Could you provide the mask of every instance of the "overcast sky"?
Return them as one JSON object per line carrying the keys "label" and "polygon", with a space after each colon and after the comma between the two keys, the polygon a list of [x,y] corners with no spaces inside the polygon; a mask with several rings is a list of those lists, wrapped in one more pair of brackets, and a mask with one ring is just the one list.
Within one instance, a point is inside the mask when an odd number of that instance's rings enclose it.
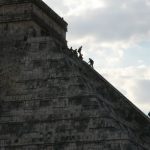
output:
{"label": "overcast sky", "polygon": [[83,45],[84,60],[88,61],[88,58],[91,57],[95,62],[94,66],[97,71],[102,75],[110,82],[128,98],[146,114],[150,111],[150,0],[44,0],[49,6],[68,22],[68,28],[67,39],[69,47],[77,48],[81,45]]}

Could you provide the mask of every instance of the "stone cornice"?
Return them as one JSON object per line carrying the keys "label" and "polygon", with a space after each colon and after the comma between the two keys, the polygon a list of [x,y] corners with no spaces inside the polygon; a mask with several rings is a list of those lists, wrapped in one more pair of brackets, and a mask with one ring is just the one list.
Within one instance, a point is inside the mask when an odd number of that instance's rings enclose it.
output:
{"label": "stone cornice", "polygon": [[32,13],[28,13],[26,14],[22,14],[8,15],[0,16],[0,23],[6,23],[13,22],[24,21],[31,20],[32,19],[31,14]]}

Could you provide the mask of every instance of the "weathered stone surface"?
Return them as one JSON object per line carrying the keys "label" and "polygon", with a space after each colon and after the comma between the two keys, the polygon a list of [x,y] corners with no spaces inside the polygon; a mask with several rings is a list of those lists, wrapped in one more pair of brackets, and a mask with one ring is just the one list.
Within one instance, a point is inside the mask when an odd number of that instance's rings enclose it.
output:
{"label": "weathered stone surface", "polygon": [[[38,22],[31,18],[23,21],[23,17],[15,21],[11,19],[4,22],[0,23],[0,37],[0,149],[3,150],[150,150],[150,120],[101,76],[83,61],[82,61],[75,56],[67,49],[64,36],[58,37],[58,32],[56,28],[52,28],[54,34],[50,34],[50,31],[46,31],[46,35],[41,34],[42,27]],[[5,9],[6,1],[9,6],[11,11],[12,2],[20,6],[24,5],[28,10],[31,1],[33,5],[39,6],[35,3],[41,4],[37,0],[33,1],[26,0],[26,4],[21,4],[20,0],[0,0],[0,3]],[[60,19],[56,20],[45,12],[48,18],[59,25]],[[22,8],[18,12],[18,16],[21,14]],[[38,17],[40,18],[41,12],[39,10]],[[5,19],[0,18],[0,22]],[[15,13],[13,18],[17,17]],[[37,34],[33,34],[35,30]]]}

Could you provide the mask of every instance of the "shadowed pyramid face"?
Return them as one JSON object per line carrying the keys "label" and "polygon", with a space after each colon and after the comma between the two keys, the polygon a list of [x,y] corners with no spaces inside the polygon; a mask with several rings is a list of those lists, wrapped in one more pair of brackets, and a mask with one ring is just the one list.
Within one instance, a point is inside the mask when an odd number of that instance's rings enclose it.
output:
{"label": "shadowed pyramid face", "polygon": [[[148,120],[144,118],[130,102],[107,82],[106,80],[85,63],[72,54],[72,52],[64,48],[64,44],[62,38],[58,38],[58,31],[53,34],[46,35],[41,33],[42,26],[37,22],[39,21],[30,21],[17,20],[15,23],[11,21],[7,23],[0,23],[0,28],[5,32],[0,32],[3,38],[0,38],[0,149],[13,150],[137,150],[149,150],[149,143],[150,139],[149,130],[149,124]],[[12,29],[16,27],[16,30]],[[34,33],[36,30],[36,36]]]}

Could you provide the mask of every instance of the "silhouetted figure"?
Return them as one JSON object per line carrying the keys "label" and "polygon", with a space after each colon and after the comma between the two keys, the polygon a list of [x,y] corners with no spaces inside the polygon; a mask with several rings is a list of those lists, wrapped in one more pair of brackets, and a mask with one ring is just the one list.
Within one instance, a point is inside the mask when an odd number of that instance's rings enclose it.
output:
{"label": "silhouetted figure", "polygon": [[83,60],[83,56],[80,52],[79,57],[79,59]]}
{"label": "silhouetted figure", "polygon": [[73,50],[71,46],[70,50],[72,53]]}
{"label": "silhouetted figure", "polygon": [[90,58],[89,59],[89,63],[92,68],[93,68],[94,61]]}
{"label": "silhouetted figure", "polygon": [[77,49],[75,49],[74,51],[73,49],[73,54],[76,56],[78,56]]}
{"label": "silhouetted figure", "polygon": [[81,53],[82,47],[83,46],[79,47],[78,52],[80,57]]}

